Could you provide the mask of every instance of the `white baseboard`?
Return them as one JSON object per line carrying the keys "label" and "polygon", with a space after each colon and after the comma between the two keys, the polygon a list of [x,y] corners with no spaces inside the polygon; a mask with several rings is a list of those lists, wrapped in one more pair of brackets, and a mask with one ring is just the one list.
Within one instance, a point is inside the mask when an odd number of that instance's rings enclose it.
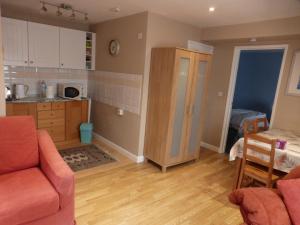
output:
{"label": "white baseboard", "polygon": [[200,146],[207,149],[214,151],[219,153],[219,147],[213,145],[203,142],[201,142]]}
{"label": "white baseboard", "polygon": [[94,138],[106,144],[116,150],[123,155],[136,162],[137,163],[142,163],[144,160],[144,156],[138,156],[133,154],[124,148],[114,143],[100,135],[94,132],[93,133]]}

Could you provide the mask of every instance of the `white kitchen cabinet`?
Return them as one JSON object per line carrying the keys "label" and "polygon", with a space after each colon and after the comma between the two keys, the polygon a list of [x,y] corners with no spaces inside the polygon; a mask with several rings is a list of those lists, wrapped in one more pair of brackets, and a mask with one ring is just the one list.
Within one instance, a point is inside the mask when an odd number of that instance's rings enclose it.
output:
{"label": "white kitchen cabinet", "polygon": [[42,24],[30,22],[28,22],[28,27],[29,49],[29,66],[38,67],[59,68],[59,27]]}
{"label": "white kitchen cabinet", "polygon": [[3,17],[2,20],[2,34],[4,54],[3,56],[4,60],[4,65],[23,66],[27,66],[28,64],[28,40],[27,21],[25,21],[13,19]]}
{"label": "white kitchen cabinet", "polygon": [[60,68],[79,69],[85,69],[86,61],[86,32],[82,31],[69,29],[65,28],[60,28]]}

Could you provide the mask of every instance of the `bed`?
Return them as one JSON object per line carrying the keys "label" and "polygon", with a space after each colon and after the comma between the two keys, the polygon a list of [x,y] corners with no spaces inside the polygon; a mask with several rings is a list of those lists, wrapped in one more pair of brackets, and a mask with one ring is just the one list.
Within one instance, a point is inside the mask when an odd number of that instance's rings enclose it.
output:
{"label": "bed", "polygon": [[265,118],[267,117],[265,113],[260,112],[251,110],[243,109],[232,109],[228,133],[225,152],[229,154],[230,150],[235,143],[242,137],[243,137],[243,127],[245,122],[251,120],[249,121],[254,120],[258,118]]}

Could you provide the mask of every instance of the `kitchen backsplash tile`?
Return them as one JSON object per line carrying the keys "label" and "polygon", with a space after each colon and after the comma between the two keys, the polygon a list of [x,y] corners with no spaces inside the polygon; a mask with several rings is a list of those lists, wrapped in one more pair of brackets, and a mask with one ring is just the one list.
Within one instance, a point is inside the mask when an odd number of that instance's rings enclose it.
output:
{"label": "kitchen backsplash tile", "polygon": [[5,84],[9,85],[18,84],[25,84],[29,86],[29,91],[28,95],[35,95],[39,94],[39,81],[44,80],[47,85],[57,85],[57,83],[79,83],[83,84],[86,94],[94,100],[119,108],[123,109],[136,114],[140,114],[140,109],[142,89],[142,74],[134,74],[118,73],[103,71],[94,71],[78,70],[66,69],[44,68],[20,67],[4,66],[4,72]]}
{"label": "kitchen backsplash tile", "polygon": [[47,85],[52,85],[56,86],[58,82],[59,83],[79,83],[83,84],[85,92],[87,92],[87,87],[88,71],[84,70],[59,69],[53,68],[44,68],[24,67],[20,67],[4,66],[4,77],[6,85],[21,84],[25,84],[29,86],[29,90],[28,95],[35,95],[39,94],[39,81],[44,80]]}
{"label": "kitchen backsplash tile", "polygon": [[140,114],[140,107],[142,88],[142,75],[138,74],[132,74],[118,73],[103,71],[94,71],[89,73],[88,80],[88,94],[94,101],[98,101],[112,106],[123,109],[136,114]]}

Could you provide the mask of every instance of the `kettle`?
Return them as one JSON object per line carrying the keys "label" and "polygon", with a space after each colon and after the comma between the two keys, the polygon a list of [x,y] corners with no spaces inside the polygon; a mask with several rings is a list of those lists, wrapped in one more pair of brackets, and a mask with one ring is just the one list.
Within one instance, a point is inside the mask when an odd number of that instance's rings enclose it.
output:
{"label": "kettle", "polygon": [[15,95],[16,99],[18,99],[25,98],[27,95],[29,88],[29,86],[24,84],[16,84],[15,87]]}

